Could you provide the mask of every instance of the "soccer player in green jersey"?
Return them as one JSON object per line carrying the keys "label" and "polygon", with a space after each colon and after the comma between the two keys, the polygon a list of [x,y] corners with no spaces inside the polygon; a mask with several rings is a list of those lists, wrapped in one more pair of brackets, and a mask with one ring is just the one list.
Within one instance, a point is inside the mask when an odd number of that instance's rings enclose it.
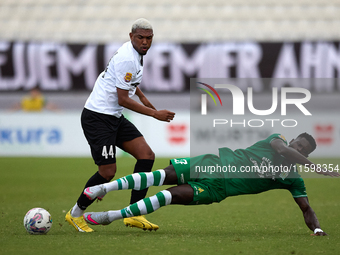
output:
{"label": "soccer player in green jersey", "polygon": [[207,154],[191,158],[172,159],[168,167],[150,173],[135,173],[108,183],[86,188],[83,193],[92,200],[114,190],[131,189],[140,190],[151,186],[172,185],[178,185],[162,191],[151,197],[143,199],[121,210],[115,210],[104,212],[90,212],[84,214],[84,218],[87,223],[94,225],[106,225],[117,219],[148,214],[163,206],[171,204],[196,205],[201,204],[210,204],[214,202],[219,202],[230,196],[259,193],[273,189],[286,189],[290,191],[295,201],[299,206],[302,212],[307,226],[318,236],[328,235],[321,228],[315,213],[309,204],[304,182],[296,170],[295,164],[299,164],[316,169],[317,173],[334,177],[338,177],[340,173],[322,168],[316,168],[314,163],[306,158],[316,147],[315,139],[310,135],[304,132],[288,144],[285,138],[280,134],[274,134],[263,140],[245,149],[238,149],[234,151],[228,148],[219,148],[219,155]]}

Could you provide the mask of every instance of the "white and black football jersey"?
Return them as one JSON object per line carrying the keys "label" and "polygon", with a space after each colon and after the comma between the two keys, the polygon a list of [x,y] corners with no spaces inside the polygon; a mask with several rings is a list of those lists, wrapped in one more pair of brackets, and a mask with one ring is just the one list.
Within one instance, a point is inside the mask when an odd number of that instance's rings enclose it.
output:
{"label": "white and black football jersey", "polygon": [[129,97],[131,97],[135,94],[136,88],[141,82],[143,73],[143,68],[142,57],[133,47],[131,41],[130,41],[123,44],[115,53],[110,60],[106,68],[98,77],[91,93],[85,104],[85,108],[89,109],[89,110],[105,114],[112,115],[119,118],[122,114],[124,108],[118,104],[117,88],[129,91]]}

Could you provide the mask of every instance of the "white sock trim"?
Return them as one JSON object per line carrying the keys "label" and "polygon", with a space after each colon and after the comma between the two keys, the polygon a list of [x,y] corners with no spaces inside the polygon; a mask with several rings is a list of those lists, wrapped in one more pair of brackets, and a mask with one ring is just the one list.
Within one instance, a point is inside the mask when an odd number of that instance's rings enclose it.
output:
{"label": "white sock trim", "polygon": [[154,182],[154,174],[151,172],[147,173],[145,173],[147,178],[147,187],[153,186]]}
{"label": "white sock trim", "polygon": [[156,170],[160,172],[161,176],[160,182],[158,186],[162,186],[164,182],[166,175],[165,170],[163,169],[159,169],[161,170]]}
{"label": "white sock trim", "polygon": [[122,186],[122,188],[123,190],[128,189],[129,184],[126,178],[124,177],[121,178],[122,182],[121,180]]}
{"label": "white sock trim", "polygon": [[161,191],[163,194],[165,198],[165,205],[167,205],[171,204],[172,198],[172,193],[171,195],[170,191],[166,190]]}
{"label": "white sock trim", "polygon": [[136,173],[134,174],[132,174],[132,176],[134,180],[134,190],[140,190],[141,181],[141,177],[140,174]]}
{"label": "white sock trim", "polygon": [[160,208],[160,205],[158,199],[156,195],[155,195],[151,197],[150,196],[150,201],[152,205],[154,211]]}
{"label": "white sock trim", "polygon": [[80,208],[77,203],[76,203],[72,209],[70,213],[72,217],[77,217],[75,218],[79,217],[83,215],[85,211]]}
{"label": "white sock trim", "polygon": [[147,214],[147,209],[143,200],[141,200],[137,202],[137,205],[140,211],[141,215],[143,215]]}
{"label": "white sock trim", "polygon": [[108,211],[108,214],[110,222],[115,221],[113,220],[121,219],[123,218],[121,214],[121,211],[119,210],[115,210],[113,211]]}
{"label": "white sock trim", "polygon": [[106,183],[102,184],[105,188],[107,193],[111,191],[118,190],[118,182],[116,180]]}

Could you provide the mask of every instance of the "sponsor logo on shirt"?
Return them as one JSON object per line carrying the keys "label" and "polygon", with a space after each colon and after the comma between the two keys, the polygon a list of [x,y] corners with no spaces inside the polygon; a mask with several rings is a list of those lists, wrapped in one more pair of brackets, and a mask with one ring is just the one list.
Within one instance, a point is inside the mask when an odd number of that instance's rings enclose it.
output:
{"label": "sponsor logo on shirt", "polygon": [[182,173],[180,177],[181,183],[184,184],[185,182],[184,178],[184,174]]}
{"label": "sponsor logo on shirt", "polygon": [[124,80],[127,82],[130,82],[132,78],[132,73],[126,73],[125,78],[124,76]]}
{"label": "sponsor logo on shirt", "polygon": [[198,194],[198,190],[197,186],[194,186],[194,190],[195,188],[194,192],[197,196],[199,193]]}

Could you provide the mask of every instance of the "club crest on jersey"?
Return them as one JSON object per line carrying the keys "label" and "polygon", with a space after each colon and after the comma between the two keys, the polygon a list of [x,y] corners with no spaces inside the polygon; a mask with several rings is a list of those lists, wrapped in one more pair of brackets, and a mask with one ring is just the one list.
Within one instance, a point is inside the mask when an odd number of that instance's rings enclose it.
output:
{"label": "club crest on jersey", "polygon": [[279,135],[279,137],[285,141],[286,141],[286,139],[283,135]]}
{"label": "club crest on jersey", "polygon": [[124,76],[124,80],[127,82],[130,82],[132,78],[132,73],[126,73],[125,78]]}

